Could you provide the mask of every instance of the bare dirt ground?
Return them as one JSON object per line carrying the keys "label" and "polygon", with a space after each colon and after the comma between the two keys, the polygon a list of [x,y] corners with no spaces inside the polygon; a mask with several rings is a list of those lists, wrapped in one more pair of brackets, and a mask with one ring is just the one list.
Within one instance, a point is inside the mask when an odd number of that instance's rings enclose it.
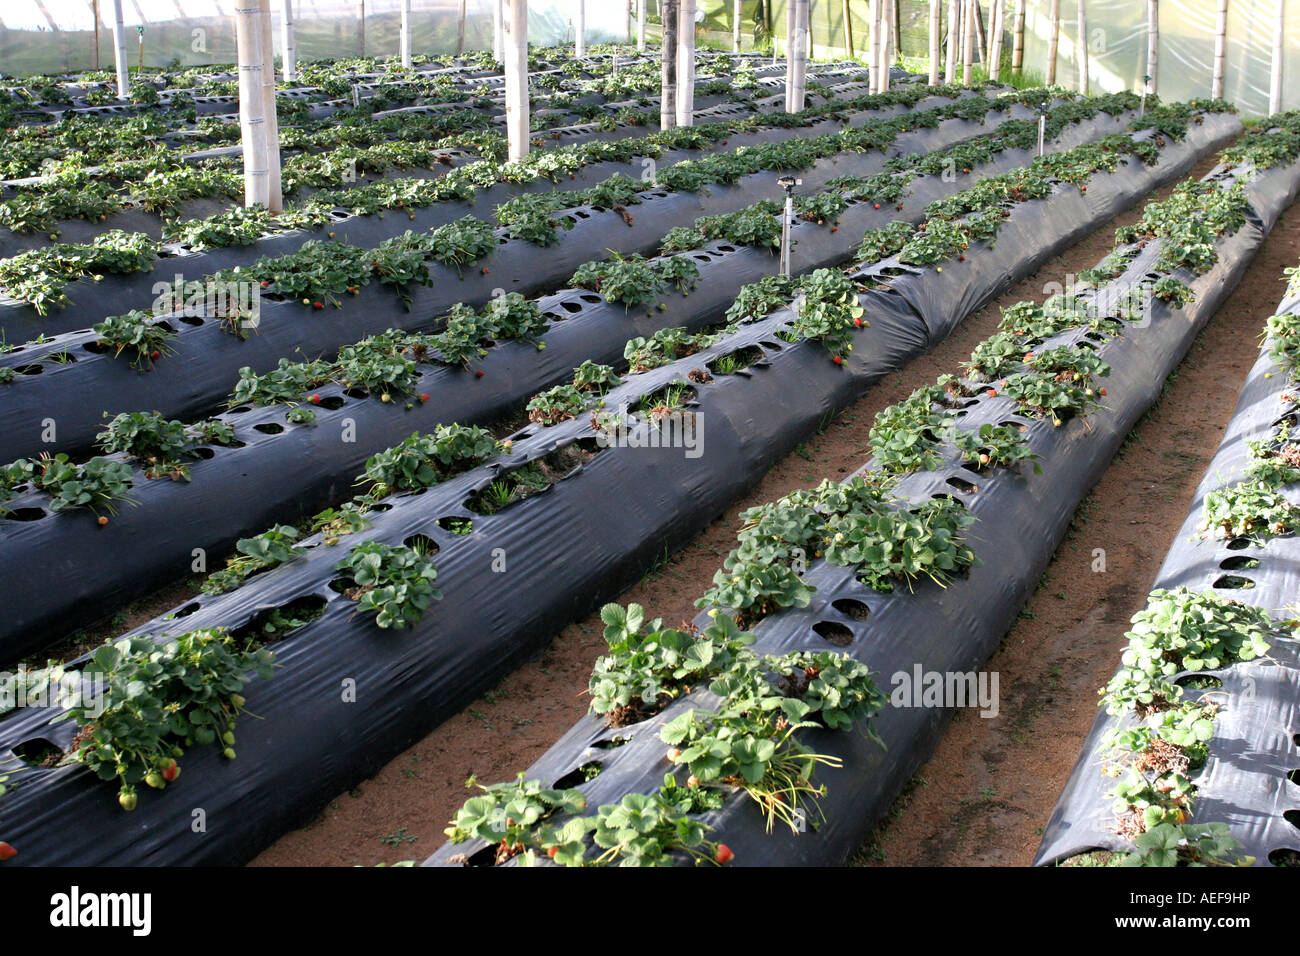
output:
{"label": "bare dirt ground", "polygon": [[[1111,674],[1124,625],[1141,604],[1209,456],[1219,439],[1255,351],[1257,334],[1281,291],[1281,270],[1299,257],[1300,214],[1293,210],[1279,225],[1239,290],[1199,338],[1163,402],[1141,426],[1076,516],[1076,528],[1048,570],[1043,584],[988,667],[1001,673],[1001,716],[993,721],[962,714],[880,831],[858,855],[858,863],[919,864],[1026,864],[1095,713],[1096,689]],[[559,633],[545,652],[349,793],[339,795],[307,826],[286,835],[252,862],[256,866],[368,864],[423,858],[443,842],[442,830],[467,795],[464,784],[472,774],[485,781],[508,780],[542,754],[586,709],[585,688],[592,664],[604,648],[599,617],[594,614]],[[868,458],[868,432],[876,412],[958,365],[997,325],[1000,307],[1025,299],[1043,300],[1043,285],[1096,264],[1112,247],[1114,227],[1137,218],[1141,203],[968,319],[946,342],[889,377],[773,469],[747,498],[618,599],[643,603],[652,616],[674,622],[694,616],[694,602],[734,542],[740,511],[820,481],[853,472]],[[1106,547],[1109,567],[1105,575],[1089,573],[1090,548]],[[1213,163],[1207,160],[1192,175],[1202,176]]]}

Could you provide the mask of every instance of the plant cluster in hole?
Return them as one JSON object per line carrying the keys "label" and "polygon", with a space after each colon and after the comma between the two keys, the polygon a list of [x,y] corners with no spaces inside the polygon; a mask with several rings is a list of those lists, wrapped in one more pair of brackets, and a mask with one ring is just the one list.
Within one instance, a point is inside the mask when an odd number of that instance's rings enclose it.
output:
{"label": "plant cluster in hole", "polygon": [[1265,611],[1209,593],[1180,588],[1152,590],[1146,607],[1135,615],[1122,658],[1123,667],[1100,692],[1107,713],[1127,719],[1108,732],[1102,743],[1102,774],[1117,780],[1108,794],[1113,800],[1114,831],[1130,841],[1134,849],[1111,856],[1106,866],[1251,865],[1254,858],[1239,856],[1240,845],[1222,822],[1191,823],[1197,789],[1193,777],[1204,766],[1220,706],[1208,693],[1193,701],[1183,700],[1184,689],[1174,679],[1185,672],[1215,671],[1264,656],[1269,648],[1268,639],[1278,628]]}
{"label": "plant cluster in hole", "polygon": [[125,638],[103,645],[91,655],[81,673],[100,676],[105,686],[103,700],[75,699],[54,721],[74,719],[80,729],[63,762],[83,764],[104,781],[118,780],[120,806],[129,811],[137,806],[139,784],[160,790],[176,780],[180,772],[178,761],[191,746],[219,744],[226,759],[236,759],[234,729],[246,702],[241,692],[252,675],[264,681],[272,677],[273,655],[263,647],[239,647],[233,637],[221,629],[205,629],[157,640],[149,635]]}

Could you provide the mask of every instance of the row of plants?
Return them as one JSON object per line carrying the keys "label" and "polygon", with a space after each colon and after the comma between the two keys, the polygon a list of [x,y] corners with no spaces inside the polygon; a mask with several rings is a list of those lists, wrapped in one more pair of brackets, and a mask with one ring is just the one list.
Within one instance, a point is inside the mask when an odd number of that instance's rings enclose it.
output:
{"label": "row of plants", "polygon": [[[798,710],[798,705],[779,701],[772,703],[772,695],[757,685],[752,693],[743,689],[744,680],[738,679],[735,699],[727,698],[741,710],[731,713],[725,704],[708,712],[713,716],[698,713],[693,716],[699,719],[684,720],[672,732],[682,734],[675,746],[685,754],[698,741],[712,754],[715,748],[723,745],[717,741],[736,743],[731,749],[717,754],[720,761],[735,760],[736,764],[723,763],[719,768],[718,786],[709,786],[704,778],[709,774],[712,765],[706,760],[707,754],[692,755],[702,760],[700,767],[704,774],[695,774],[699,788],[689,786],[690,780],[679,781],[687,791],[698,789],[705,791],[707,800],[716,801],[718,795],[728,793],[733,784],[726,779],[734,774],[722,775],[729,767],[744,764],[734,786],[741,788],[738,780],[742,779],[753,788],[751,795],[760,800],[764,794],[797,794],[797,800],[810,802],[801,805],[810,808],[821,786],[811,777],[812,770],[806,767],[806,760],[813,759],[805,754],[794,756],[792,762],[783,762],[779,755],[789,753],[781,742],[770,737],[758,737],[761,726],[758,716],[764,706],[771,706],[782,711],[781,715],[788,723],[790,718],[785,716],[785,708],[792,707]],[[818,665],[814,663],[811,668],[805,668],[802,677],[797,672],[785,676],[793,677],[794,693],[782,693],[775,695],[783,698],[798,697],[801,703],[808,703],[799,685],[814,683],[815,674],[809,674],[808,670],[818,670]],[[770,682],[774,675],[761,660],[759,666],[763,680]],[[850,677],[847,683],[837,686],[857,691],[863,690],[863,686]],[[701,851],[717,860],[720,849],[707,846]],[[606,376],[595,370],[588,370],[588,379],[603,380]],[[639,799],[633,799],[630,805],[624,808],[630,812],[635,811]],[[744,703],[747,695],[758,702],[746,709]],[[766,808],[779,818],[780,811],[776,806]],[[742,739],[743,734],[751,732],[752,741]],[[598,823],[585,832],[595,833]],[[654,856],[654,847],[648,847],[649,856]],[[580,826],[575,824],[572,833],[576,834]],[[784,778],[779,777],[782,772],[790,774]],[[554,854],[558,858],[564,846]],[[774,774],[768,772],[771,767],[776,767]],[[882,482],[889,483],[889,475]],[[570,852],[578,851],[576,845]],[[808,710],[801,716],[808,717]],[[593,850],[593,862],[597,855]],[[754,748],[747,746],[751,741]],[[753,760],[742,759],[752,756]],[[575,841],[567,840],[566,845]]]}
{"label": "row of plants", "polygon": [[[746,122],[681,128],[644,138],[586,143],[534,155],[521,163],[499,165],[483,161],[463,165],[434,180],[390,181],[362,188],[355,210],[382,214],[388,203],[406,210],[447,200],[472,201],[478,190],[500,182],[526,182],[541,176],[554,179],[595,161],[630,161],[635,155],[660,155],[667,149],[703,148],[730,135]],[[634,200],[639,182],[617,175],[588,190],[542,194],[526,194],[498,207],[497,215],[512,236],[544,245],[554,242],[567,221],[554,215],[556,210],[584,204],[623,205]],[[819,157],[848,149],[860,149],[873,135],[850,130],[820,138],[818,148],[810,149],[799,140],[761,146],[726,156],[710,156],[710,173],[693,170],[686,185],[697,191],[712,182],[733,182],[742,175],[766,168],[784,168],[788,164],[807,165]],[[326,225],[335,200],[347,202],[349,190],[337,190],[275,219],[260,210],[223,213],[189,223],[173,236],[213,246],[227,243],[246,244],[281,223],[296,228]],[[51,265],[54,260],[90,255],[94,244],[64,244],[55,251],[33,250],[0,262],[0,287],[17,300],[28,301],[42,313],[67,302],[62,288],[77,275]],[[907,115],[920,117],[906,129],[939,122],[939,110]],[[143,234],[120,234],[122,241],[158,245]],[[894,117],[890,130],[879,143],[883,149],[902,128]],[[988,109],[996,108],[992,101],[974,97]],[[276,257],[264,257],[251,271]],[[817,121],[815,116],[802,118],[803,123]]]}
{"label": "row of plants", "polygon": [[[957,460],[974,473],[1033,461],[1021,428],[984,425],[975,434],[961,427],[957,413],[979,395],[1011,397],[1026,419],[1050,417],[1057,427],[1100,406],[1106,391],[1098,382],[1110,369],[1096,354],[1095,340],[1122,335],[1141,315],[1131,301],[1115,311],[1088,309],[1087,303],[1072,295],[1054,297],[1043,305],[1022,302],[1004,311],[998,332],[975,349],[961,377],[949,375],[878,414],[869,437],[874,455],[869,470],[839,485],[828,482],[811,491],[800,491],[744,513],[737,545],[697,604],[726,631],[738,627],[750,629],[782,609],[808,606],[813,589],[803,578],[814,559],[854,567],[857,579],[870,589],[889,590],[929,577],[941,586],[979,561],[965,536],[974,519],[953,496],[891,502],[889,493],[900,475],[937,468],[947,459],[940,446],[957,451]],[[682,663],[683,638],[673,634],[662,660],[656,661],[657,642],[648,639],[649,653],[611,639],[611,649],[623,652],[598,662],[592,678],[593,711],[606,714],[611,727],[647,720],[696,682]],[[1181,860],[1179,846],[1192,845],[1199,858],[1218,858],[1231,851],[1234,843],[1221,828],[1181,831],[1171,845],[1166,827],[1183,827],[1176,818],[1159,818],[1131,861],[1138,865],[1165,865]],[[1163,266],[1203,274],[1215,262],[1215,251],[1178,245],[1182,209],[1177,198],[1147,206],[1148,241],[1173,242],[1160,258]],[[1190,669],[1218,666],[1217,647],[1189,648],[1175,636],[1172,642],[1134,642],[1125,661],[1148,660],[1155,674],[1168,675],[1178,670],[1165,659],[1170,647],[1188,650],[1180,662]],[[556,834],[566,836],[563,818],[510,835],[521,850],[545,850],[556,862],[584,863]],[[1239,185],[1199,194],[1209,222],[1228,235],[1240,226],[1235,216],[1223,214],[1243,201]],[[481,802],[468,812],[463,808],[447,832],[455,843],[474,836],[492,843],[497,834],[490,827],[478,832],[464,825],[465,818],[500,820],[500,805]],[[1170,736],[1186,741],[1206,738],[1203,714],[1180,713],[1171,722]],[[693,711],[664,725],[659,737],[667,743],[692,742]],[[1243,659],[1265,652],[1266,646],[1253,634],[1233,647]],[[728,709],[730,684],[710,686]],[[1074,343],[1052,344],[1071,331],[1095,336],[1076,336]],[[606,624],[617,624],[617,607],[605,616]],[[509,858],[502,844],[493,862]],[[816,797],[809,775],[799,779]],[[685,678],[679,687],[671,684],[680,669]],[[683,751],[673,748],[669,761],[682,759]],[[701,786],[704,781],[694,773],[688,785]],[[1124,793],[1141,803],[1133,789]],[[467,862],[462,854],[449,862]]]}
{"label": "row of plants", "polygon": [[[1121,720],[1101,738],[1102,773],[1116,781],[1106,795],[1113,801],[1113,830],[1133,847],[1119,852],[1089,851],[1059,861],[1064,866],[1183,865],[1249,865],[1253,862],[1223,822],[1195,822],[1198,774],[1204,769],[1216,731],[1216,719],[1233,698],[1222,701],[1212,689],[1221,685],[1220,677],[1196,677],[1267,656],[1273,639],[1294,629],[1295,621],[1276,622],[1267,610],[1207,591],[1183,587],[1153,589],[1143,610],[1134,616],[1119,670],[1100,692],[1107,715]],[[1261,545],[1273,538],[1295,534],[1300,513],[1283,492],[1300,478],[1300,446],[1292,437],[1290,412],[1297,398],[1289,389],[1298,381],[1295,343],[1300,342],[1300,316],[1285,310],[1267,320],[1264,336],[1270,360],[1286,379],[1279,397],[1284,410],[1264,436],[1248,441],[1245,468],[1239,479],[1211,490],[1204,496],[1195,538]],[[1266,152],[1277,151],[1277,139],[1261,143]],[[1276,154],[1282,162],[1295,155],[1285,148]],[[1300,270],[1290,269],[1292,294]],[[1203,691],[1189,701],[1186,688]],[[1260,564],[1258,559],[1248,559],[1247,567]]]}

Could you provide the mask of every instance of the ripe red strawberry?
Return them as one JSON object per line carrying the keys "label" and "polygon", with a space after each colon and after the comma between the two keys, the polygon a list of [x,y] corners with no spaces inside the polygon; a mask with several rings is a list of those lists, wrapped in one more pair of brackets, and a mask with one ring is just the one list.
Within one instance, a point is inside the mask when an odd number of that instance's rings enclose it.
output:
{"label": "ripe red strawberry", "polygon": [[313,309],[317,310],[321,310],[325,307],[321,301],[314,301],[312,304]]}
{"label": "ripe red strawberry", "polygon": [[422,403],[430,401],[430,395],[427,393],[421,393],[419,398]]}
{"label": "ripe red strawberry", "polygon": [[100,526],[106,526],[109,522],[108,516],[99,516],[97,520]]}
{"label": "ripe red strawberry", "polygon": [[1087,190],[1087,186],[1085,185],[1081,185],[1080,187],[1080,191],[1082,192],[1086,192]]}
{"label": "ripe red strawberry", "polygon": [[270,282],[265,280],[260,283],[260,287],[264,289],[269,288]]}
{"label": "ripe red strawberry", "polygon": [[477,370],[475,374],[476,374],[476,378],[480,378],[484,376],[484,374],[483,370]]}
{"label": "ripe red strawberry", "polygon": [[484,267],[480,270],[482,275],[486,275],[490,274],[490,270],[488,267]]}
{"label": "ripe red strawberry", "polygon": [[310,396],[310,400],[312,404],[319,405],[321,402],[321,396],[318,394],[314,394]]}
{"label": "ripe red strawberry", "polygon": [[967,174],[971,173],[969,168],[963,168],[963,174]]}
{"label": "ripe red strawberry", "polygon": [[688,787],[693,789],[698,787],[700,783],[699,779],[693,774],[688,777],[686,782]]}
{"label": "ripe red strawberry", "polygon": [[842,365],[843,361],[842,357],[838,355],[834,355],[832,359],[833,362],[838,365]]}
{"label": "ripe red strawberry", "polygon": [[150,353],[151,360],[156,360],[160,358],[161,354],[160,350],[155,350]]}
{"label": "ripe red strawberry", "polygon": [[1107,389],[1103,388],[1099,390],[1099,394],[1103,396],[1107,395]]}
{"label": "ripe red strawberry", "polygon": [[880,203],[874,203],[874,208],[878,210],[882,207]]}
{"label": "ripe red strawberry", "polygon": [[963,262],[965,261],[965,257],[964,254],[959,254],[958,259]]}
{"label": "ripe red strawberry", "polygon": [[547,849],[547,853],[548,857],[553,859],[557,854],[559,848],[557,846],[553,846]]}
{"label": "ripe red strawberry", "polygon": [[715,852],[715,859],[718,864],[725,864],[734,858],[734,852],[724,844],[719,844]]}
{"label": "ripe red strawberry", "polygon": [[837,232],[839,227],[837,226],[832,226],[831,228],[831,232],[833,233]]}
{"label": "ripe red strawberry", "polygon": [[859,328],[863,327],[863,320],[860,318],[855,318],[853,321],[855,326]]}
{"label": "ripe red strawberry", "polygon": [[990,397],[997,397],[997,392],[992,389],[987,389],[986,394]]}
{"label": "ripe red strawberry", "polygon": [[178,776],[180,768],[175,760],[171,760],[168,766],[163,769],[162,774],[163,779],[167,782],[174,782]]}
{"label": "ripe red strawberry", "polygon": [[1035,353],[1031,351],[1025,354],[1024,359],[1026,362],[1031,360],[1034,356]]}
{"label": "ripe red strawberry", "polygon": [[10,859],[17,855],[17,851],[12,846],[6,842],[0,842],[0,861],[2,861]]}

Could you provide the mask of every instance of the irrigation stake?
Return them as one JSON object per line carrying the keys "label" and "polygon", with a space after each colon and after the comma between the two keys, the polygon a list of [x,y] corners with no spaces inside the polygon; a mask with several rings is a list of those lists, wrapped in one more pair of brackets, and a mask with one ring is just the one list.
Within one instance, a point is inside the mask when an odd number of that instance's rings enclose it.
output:
{"label": "irrigation stake", "polygon": [[785,276],[791,275],[791,262],[790,258],[791,240],[790,235],[793,223],[793,187],[802,184],[802,180],[788,175],[778,178],[778,184],[785,192],[785,198],[782,222],[782,230],[780,260],[780,275]]}

